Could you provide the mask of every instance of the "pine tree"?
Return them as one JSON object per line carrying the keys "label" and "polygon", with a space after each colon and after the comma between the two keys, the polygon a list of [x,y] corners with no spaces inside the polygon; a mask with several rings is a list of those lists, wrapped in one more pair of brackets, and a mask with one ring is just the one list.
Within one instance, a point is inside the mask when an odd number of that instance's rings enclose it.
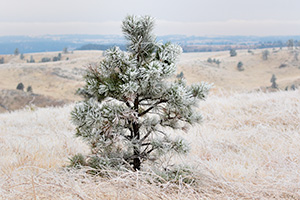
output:
{"label": "pine tree", "polygon": [[272,83],[271,88],[278,88],[278,86],[276,82],[276,78],[277,79],[275,75],[273,74],[270,81]]}
{"label": "pine tree", "polygon": [[92,153],[88,160],[88,165],[95,168],[108,167],[126,167],[136,170],[140,170],[143,162],[149,160],[154,160],[165,154],[174,152],[181,153],[186,153],[189,148],[181,138],[173,138],[166,128],[186,130],[188,124],[192,124],[200,122],[202,118],[195,108],[199,99],[204,101],[211,85],[203,82],[192,86],[187,86],[183,78],[172,82],[168,78],[175,76],[177,60],[182,51],[181,47],[170,43],[162,44],[156,42],[156,38],[152,33],[154,22],[153,18],[146,16],[127,16],[122,24],[122,30],[128,42],[128,52],[121,51],[117,46],[104,52],[105,58],[99,65],[90,65],[85,76],[85,86],[77,91],[85,97],[85,101],[77,103],[71,114],[73,123],[78,127],[76,135],[85,139],[91,147]]}
{"label": "pine tree", "polygon": [[294,40],[293,39],[289,39],[287,42],[287,46],[289,50],[290,49],[293,50],[294,44]]}
{"label": "pine tree", "polygon": [[14,52],[14,55],[19,55],[19,49],[17,47]]}
{"label": "pine tree", "polygon": [[230,52],[229,52],[231,57],[237,56],[237,53],[235,49],[231,49]]}
{"label": "pine tree", "polygon": [[20,59],[23,60],[24,58],[24,54],[22,52],[20,55]]}
{"label": "pine tree", "polygon": [[268,50],[264,50],[262,53],[263,60],[268,60],[268,55],[269,57],[270,53]]}
{"label": "pine tree", "polygon": [[32,86],[28,86],[26,91],[30,93],[34,93],[33,92]]}
{"label": "pine tree", "polygon": [[27,63],[35,63],[35,61],[32,55],[30,56],[30,60],[27,60]]}
{"label": "pine tree", "polygon": [[243,71],[244,70],[243,65],[243,64],[240,60],[237,65],[237,67],[239,71]]}
{"label": "pine tree", "polygon": [[66,47],[64,47],[62,52],[65,54],[66,54],[70,53],[68,52],[68,48]]}
{"label": "pine tree", "polygon": [[17,85],[16,89],[18,90],[22,90],[23,92],[24,88],[24,84],[21,82]]}

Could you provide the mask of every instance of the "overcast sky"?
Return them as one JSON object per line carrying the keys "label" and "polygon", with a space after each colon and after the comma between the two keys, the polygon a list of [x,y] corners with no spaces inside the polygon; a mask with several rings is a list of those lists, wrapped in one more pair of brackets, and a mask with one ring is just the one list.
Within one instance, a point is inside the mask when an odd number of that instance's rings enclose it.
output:
{"label": "overcast sky", "polygon": [[33,35],[56,34],[121,34],[121,22],[127,14],[144,15],[150,15],[156,18],[156,23],[155,34],[160,35],[177,34],[206,36],[215,35],[300,35],[300,0],[104,0],[14,0],[0,0],[0,35]]}

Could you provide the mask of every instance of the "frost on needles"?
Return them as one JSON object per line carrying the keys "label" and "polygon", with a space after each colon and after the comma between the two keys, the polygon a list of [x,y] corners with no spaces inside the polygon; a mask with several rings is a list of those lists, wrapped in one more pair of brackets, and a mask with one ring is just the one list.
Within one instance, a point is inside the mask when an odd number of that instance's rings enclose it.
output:
{"label": "frost on needles", "polygon": [[97,169],[110,168],[120,169],[125,168],[136,170],[140,170],[144,161],[154,161],[169,153],[186,153],[190,147],[181,139],[172,137],[170,130],[175,129],[187,130],[187,125],[201,122],[201,115],[196,108],[198,100],[205,100],[211,85],[203,83],[188,86],[183,78],[172,82],[170,77],[174,77],[176,70],[176,62],[182,51],[180,46],[169,43],[162,44],[157,42],[153,34],[154,20],[148,16],[127,16],[122,23],[122,30],[128,42],[128,52],[123,52],[117,46],[104,52],[105,59],[98,65],[89,65],[85,78],[86,85],[77,91],[85,97],[85,101],[77,103],[71,114],[73,123],[78,127],[76,135],[85,139],[91,147],[92,155],[81,163]]}

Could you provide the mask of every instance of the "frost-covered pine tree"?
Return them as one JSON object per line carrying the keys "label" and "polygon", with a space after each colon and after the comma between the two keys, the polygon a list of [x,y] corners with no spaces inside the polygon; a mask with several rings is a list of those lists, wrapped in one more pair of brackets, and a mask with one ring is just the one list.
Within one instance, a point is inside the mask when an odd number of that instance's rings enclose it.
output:
{"label": "frost-covered pine tree", "polygon": [[203,83],[187,86],[183,78],[172,82],[170,78],[174,76],[176,71],[176,62],[182,51],[180,46],[169,43],[163,44],[156,42],[156,38],[152,33],[154,22],[153,18],[146,16],[127,16],[122,24],[122,30],[128,42],[128,52],[123,52],[117,46],[104,52],[105,59],[98,65],[90,65],[85,76],[86,85],[77,91],[85,97],[85,101],[77,103],[71,114],[73,123],[77,126],[77,135],[85,139],[91,147],[92,153],[84,164],[97,168],[106,167],[126,167],[139,171],[144,160],[156,160],[161,155],[172,152],[183,153],[187,152],[188,147],[181,139],[173,138],[166,127],[186,130],[187,124],[193,124],[201,121],[201,116],[195,108],[199,99],[204,101],[211,85]]}

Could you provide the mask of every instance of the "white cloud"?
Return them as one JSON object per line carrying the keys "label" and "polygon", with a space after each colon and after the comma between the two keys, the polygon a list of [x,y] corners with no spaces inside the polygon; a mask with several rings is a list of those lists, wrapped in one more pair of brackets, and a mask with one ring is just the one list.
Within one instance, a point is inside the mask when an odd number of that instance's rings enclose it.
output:
{"label": "white cloud", "polygon": [[[180,34],[187,35],[256,35],[260,36],[273,35],[300,35],[300,21],[288,21],[266,20],[232,20],[224,21],[202,22],[182,22],[158,20],[156,22],[155,34],[160,35]],[[49,23],[51,22],[43,23],[20,23],[16,22],[12,23],[8,22],[0,22],[0,35],[34,35],[57,34],[121,34],[121,21],[112,21],[110,22],[71,22]]]}
{"label": "white cloud", "polygon": [[34,23],[18,23],[16,22],[12,23],[4,22],[0,22],[0,27],[2,27],[0,30],[0,35],[35,35],[58,34],[121,34],[121,22],[104,22],[100,23],[86,22],[75,22],[45,23],[38,22]]}
{"label": "white cloud", "polygon": [[224,21],[202,22],[175,22],[163,21],[157,20],[157,28],[160,34],[164,35],[167,34],[173,34],[198,35],[255,35],[259,36],[274,35],[300,35],[300,21],[288,21],[266,20],[232,20]]}

